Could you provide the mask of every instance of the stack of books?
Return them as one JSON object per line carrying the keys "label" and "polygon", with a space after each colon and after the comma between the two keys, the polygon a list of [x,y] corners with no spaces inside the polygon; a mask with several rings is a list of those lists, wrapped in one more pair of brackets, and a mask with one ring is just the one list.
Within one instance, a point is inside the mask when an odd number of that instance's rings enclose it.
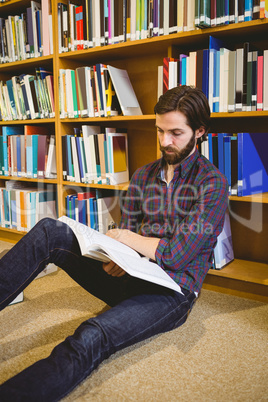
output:
{"label": "stack of books", "polygon": [[229,185],[229,195],[245,196],[254,194],[263,193],[268,191],[268,161],[267,157],[268,133],[239,133],[235,134],[227,133],[208,133],[208,141],[201,143],[201,153],[209,159],[227,178]]}
{"label": "stack of books", "polygon": [[215,38],[210,37],[208,49],[192,51],[187,54],[181,54],[178,59],[172,58],[164,58],[163,66],[159,66],[158,89],[158,95],[160,95],[169,89],[179,85],[189,85],[197,87],[203,90],[209,101],[210,107],[212,112],[258,111],[268,110],[268,50],[258,50],[248,42],[245,42],[243,47],[232,50],[226,47],[223,42]]}
{"label": "stack of books", "polygon": [[59,81],[60,97],[60,118],[67,118],[90,117],[104,117],[117,115],[121,114],[126,115],[142,115],[141,109],[128,75],[127,71],[103,64],[98,64],[93,66],[80,67],[76,69],[60,69]]}
{"label": "stack of books", "polygon": [[28,6],[24,12],[18,15],[11,15],[6,18],[0,17],[0,63],[16,62],[14,61],[24,60],[35,57],[46,56],[53,54],[52,18],[50,0],[41,0],[41,3],[31,0],[29,8]]}
{"label": "stack of books", "polygon": [[57,218],[56,209],[56,192],[52,189],[39,189],[29,184],[13,181],[6,182],[4,187],[0,187],[0,223],[2,227],[28,232],[38,221],[45,217]]}
{"label": "stack of books", "polygon": [[53,179],[57,177],[56,166],[55,136],[50,134],[47,127],[27,125],[22,126],[18,125],[16,126],[2,126],[2,136],[0,136],[0,174],[4,176],[10,176],[30,178],[44,178]]}
{"label": "stack of books", "polygon": [[120,222],[121,214],[120,205],[118,196],[106,196],[108,197],[98,196],[97,191],[92,191],[88,192],[80,192],[73,194],[66,195],[66,216],[73,219],[98,231],[105,234],[108,230],[118,226]]}
{"label": "stack of books", "polygon": [[127,182],[129,181],[128,154],[128,149],[127,134],[123,132],[118,132],[113,128],[105,128],[105,132],[102,132],[100,127],[83,125],[81,129],[74,130],[74,134],[62,136],[63,166],[63,180],[72,181],[79,183],[87,183],[110,184],[114,185]]}
{"label": "stack of books", "polygon": [[41,68],[36,68],[36,75],[28,74],[22,74],[18,76],[14,76],[5,82],[0,80],[0,119],[4,121],[32,119],[49,118],[55,117],[54,87],[53,82],[53,76],[51,72]]}

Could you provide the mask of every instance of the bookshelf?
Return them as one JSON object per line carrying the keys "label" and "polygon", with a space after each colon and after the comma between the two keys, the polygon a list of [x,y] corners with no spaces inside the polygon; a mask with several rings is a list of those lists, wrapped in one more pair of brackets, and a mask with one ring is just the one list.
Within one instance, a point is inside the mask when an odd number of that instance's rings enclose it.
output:
{"label": "bookshelf", "polygon": [[[126,128],[128,133],[129,161],[130,176],[139,167],[160,157],[157,139],[153,109],[157,99],[157,83],[158,65],[161,65],[164,57],[176,57],[180,53],[207,48],[210,34],[240,47],[246,40],[258,45],[260,49],[265,49],[268,30],[268,19],[258,20],[191,31],[88,49],[63,53],[58,53],[57,0],[52,1],[54,55],[0,65],[0,79],[8,79],[19,72],[32,73],[38,65],[52,70],[54,75],[54,99],[59,100],[59,86],[58,73],[60,69],[103,63],[127,70],[131,81],[143,112],[143,116],[120,116],[109,118],[89,118],[59,119],[59,101],[55,106],[55,118],[21,121],[1,121],[0,125],[31,124],[48,125],[56,134],[56,156],[58,177],[54,180],[46,180],[19,179],[25,181],[35,181],[54,185],[57,189],[59,216],[65,213],[64,198],[70,188],[79,190],[87,187],[98,188],[104,190],[123,191],[127,189],[128,183],[112,186],[95,184],[91,185],[63,181],[61,138],[64,134],[71,134],[74,127],[80,127],[84,124],[99,125],[105,127]],[[267,292],[268,264],[268,250],[265,246],[268,233],[268,193],[248,197],[230,197],[230,208],[234,215],[249,221],[252,212],[256,206],[258,211],[256,231],[243,227],[241,221],[232,218],[233,240],[236,260],[220,271],[210,271],[204,284],[205,288],[252,298],[268,302]],[[267,131],[268,111],[252,112],[212,113],[211,131],[218,132],[231,131]],[[0,14],[4,16],[24,9],[29,6],[31,0],[12,0],[0,5]],[[9,229],[0,228],[0,239],[13,242],[18,241],[24,233]],[[0,176],[1,184],[7,180],[18,179],[10,177]]]}

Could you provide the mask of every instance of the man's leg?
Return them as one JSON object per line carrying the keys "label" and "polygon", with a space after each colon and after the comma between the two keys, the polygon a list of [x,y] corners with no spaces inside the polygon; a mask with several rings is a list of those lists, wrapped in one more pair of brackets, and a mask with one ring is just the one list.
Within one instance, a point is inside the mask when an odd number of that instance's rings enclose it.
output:
{"label": "man's leg", "polygon": [[43,270],[48,263],[52,262],[66,271],[71,277],[92,294],[100,298],[108,304],[113,305],[122,299],[123,285],[125,278],[115,278],[105,273],[102,269],[101,263],[81,256],[80,249],[76,238],[71,229],[65,224],[56,220],[47,218],[42,220],[13,247],[0,261],[0,310],[4,308]]}
{"label": "man's leg", "polygon": [[[61,399],[73,389],[84,379],[105,359],[115,352],[152,336],[175,328],[184,323],[195,299],[194,294],[186,292],[186,296],[151,284],[146,285],[145,281],[133,280],[136,284],[140,285],[146,293],[134,295],[97,317],[90,319],[81,324],[72,336],[68,337],[65,341],[56,346],[48,358],[41,360],[0,386],[0,398],[1,402],[10,401],[56,401]],[[133,289],[128,290],[133,293]]]}

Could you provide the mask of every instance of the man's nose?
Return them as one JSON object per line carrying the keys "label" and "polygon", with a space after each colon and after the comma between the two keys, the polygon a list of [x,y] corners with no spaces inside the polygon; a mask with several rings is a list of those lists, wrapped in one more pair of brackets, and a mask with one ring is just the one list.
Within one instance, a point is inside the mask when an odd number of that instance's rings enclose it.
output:
{"label": "man's nose", "polygon": [[162,139],[162,146],[166,147],[167,146],[172,145],[172,139],[170,134],[168,133],[164,133]]}

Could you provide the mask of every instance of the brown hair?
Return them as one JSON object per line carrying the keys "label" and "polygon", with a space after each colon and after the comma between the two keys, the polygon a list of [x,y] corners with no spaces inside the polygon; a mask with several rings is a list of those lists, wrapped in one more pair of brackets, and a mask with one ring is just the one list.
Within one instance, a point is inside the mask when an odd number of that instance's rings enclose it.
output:
{"label": "brown hair", "polygon": [[193,132],[201,127],[204,127],[206,133],[201,137],[203,142],[206,139],[209,128],[210,122],[210,109],[207,98],[203,92],[199,89],[194,87],[184,85],[182,86],[175,87],[169,90],[164,94],[160,96],[158,101],[154,109],[154,113],[159,115],[167,113],[173,111],[179,111],[184,114],[187,120],[187,124],[192,128]]}

